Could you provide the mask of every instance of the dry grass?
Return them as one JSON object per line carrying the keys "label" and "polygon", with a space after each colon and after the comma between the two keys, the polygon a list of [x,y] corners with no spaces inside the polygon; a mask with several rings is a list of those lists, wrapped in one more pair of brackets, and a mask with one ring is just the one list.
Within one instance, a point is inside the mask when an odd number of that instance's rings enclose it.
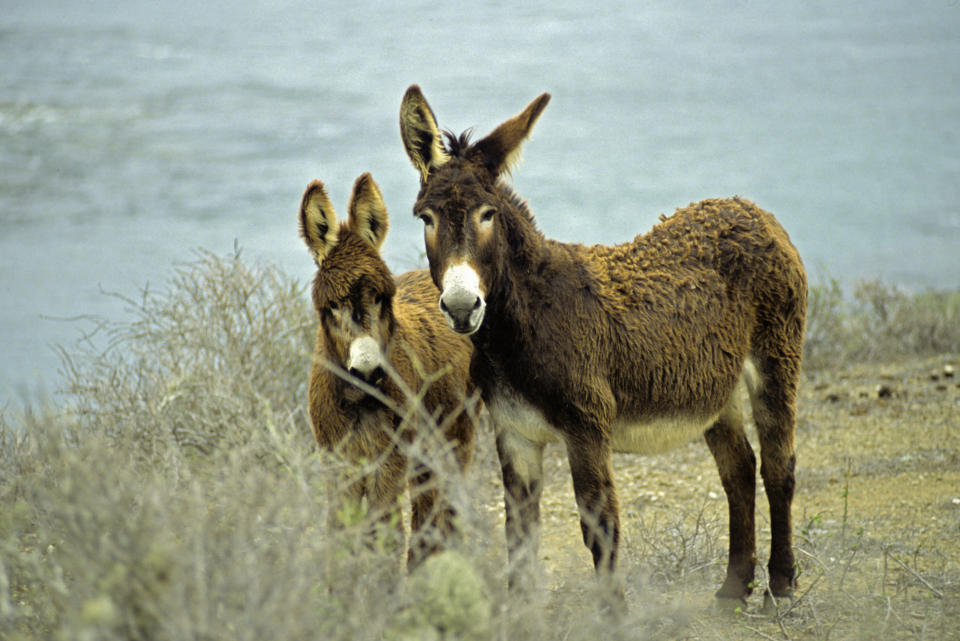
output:
{"label": "dry grass", "polygon": [[[566,463],[557,449],[547,449],[540,588],[520,601],[505,591],[502,494],[490,433],[481,429],[475,463],[458,496],[463,537],[453,552],[436,557],[410,578],[398,569],[402,551],[385,545],[364,546],[369,525],[361,511],[341,519],[342,528],[328,530],[328,496],[340,461],[316,455],[304,409],[315,322],[300,285],[271,268],[205,254],[177,269],[167,289],[127,299],[133,320],[121,323],[96,322],[78,345],[62,352],[69,393],[64,406],[0,418],[0,639],[418,639],[954,639],[960,634],[960,389],[942,366],[957,361],[960,344],[946,321],[957,316],[958,294],[910,296],[878,285],[846,303],[834,290],[815,290],[811,311],[811,373],[801,388],[796,536],[800,573],[798,598],[770,615],[760,612],[762,579],[754,597],[738,611],[720,610],[712,601],[725,567],[726,507],[714,466],[702,442],[656,457],[622,456],[615,459],[623,516],[623,572],[630,612],[617,620],[598,612],[600,597],[580,535]],[[892,365],[835,365],[838,358],[896,358]],[[768,545],[765,501],[759,498],[761,561]],[[879,340],[869,350],[857,333],[867,326]],[[932,350],[942,355],[918,361]]]}

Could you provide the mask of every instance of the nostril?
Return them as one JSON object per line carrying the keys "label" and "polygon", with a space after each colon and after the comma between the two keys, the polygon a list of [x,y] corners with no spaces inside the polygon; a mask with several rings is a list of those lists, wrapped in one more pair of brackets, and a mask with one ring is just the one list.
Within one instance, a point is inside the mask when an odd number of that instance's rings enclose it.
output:
{"label": "nostril", "polygon": [[442,311],[449,314],[449,309],[444,301],[441,297],[440,302],[440,307],[441,311]]}
{"label": "nostril", "polygon": [[475,310],[481,307],[481,301],[480,297],[477,297],[473,306],[474,311]]}
{"label": "nostril", "polygon": [[372,385],[378,385],[385,379],[386,375],[385,370],[380,366],[376,366],[372,371],[364,372],[354,367],[348,370],[349,375],[365,383]]}

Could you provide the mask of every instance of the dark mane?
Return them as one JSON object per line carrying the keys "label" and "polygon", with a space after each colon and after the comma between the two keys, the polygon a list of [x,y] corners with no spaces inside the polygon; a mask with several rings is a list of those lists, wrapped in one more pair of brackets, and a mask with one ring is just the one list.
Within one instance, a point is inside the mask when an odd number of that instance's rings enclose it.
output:
{"label": "dark mane", "polygon": [[457,135],[448,129],[442,132],[447,142],[448,152],[451,157],[461,158],[465,158],[472,145],[471,139],[472,129],[468,129]]}
{"label": "dark mane", "polygon": [[542,232],[540,230],[535,217],[529,207],[528,201],[524,199],[516,192],[511,184],[502,178],[498,178],[497,183],[507,196],[511,204],[530,224],[535,233],[542,236]]}

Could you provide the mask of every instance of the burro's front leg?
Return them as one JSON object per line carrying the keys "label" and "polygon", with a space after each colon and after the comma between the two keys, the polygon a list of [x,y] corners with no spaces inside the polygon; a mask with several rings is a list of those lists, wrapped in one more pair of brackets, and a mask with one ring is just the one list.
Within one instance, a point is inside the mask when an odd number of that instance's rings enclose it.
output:
{"label": "burro's front leg", "polygon": [[405,487],[406,461],[403,455],[394,448],[385,455],[374,472],[368,478],[368,488],[367,493],[370,509],[371,524],[370,543],[375,547],[381,545],[387,548],[399,549],[402,545],[405,535],[399,499]]}
{"label": "burro's front leg", "polygon": [[616,573],[616,568],[619,540],[619,512],[617,496],[613,478],[611,460],[611,447],[608,438],[591,435],[568,435],[565,439],[579,514],[584,543],[591,552],[600,586],[607,591],[609,604],[613,610],[623,610],[625,602],[624,590]]}
{"label": "burro's front leg", "polygon": [[616,569],[617,551],[619,540],[619,512],[611,465],[611,449],[607,439],[567,436],[566,444],[575,494],[579,512],[584,543],[592,554],[596,571],[601,577],[611,573]]}
{"label": "burro's front leg", "polygon": [[543,444],[532,441],[514,431],[498,429],[496,440],[498,456],[501,464],[506,513],[506,538],[508,553],[508,581],[511,589],[530,587],[534,580],[539,539],[539,507],[542,488],[542,466]]}

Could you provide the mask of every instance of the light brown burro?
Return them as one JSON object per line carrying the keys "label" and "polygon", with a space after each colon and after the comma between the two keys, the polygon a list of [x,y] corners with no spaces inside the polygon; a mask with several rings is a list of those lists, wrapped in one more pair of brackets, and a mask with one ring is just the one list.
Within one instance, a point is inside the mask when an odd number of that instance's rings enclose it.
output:
{"label": "light brown burro", "polygon": [[[359,503],[365,496],[371,512],[385,522],[395,522],[402,539],[399,498],[409,477],[412,512],[408,565],[412,567],[441,546],[442,538],[452,531],[453,509],[438,492],[438,472],[464,472],[472,456],[477,402],[468,372],[472,347],[468,339],[450,332],[436,306],[437,292],[426,270],[408,272],[394,278],[378,252],[388,231],[388,214],[378,188],[368,173],[356,179],[350,201],[348,222],[340,224],[320,180],[309,184],[300,206],[300,232],[318,266],[311,295],[320,321],[309,388],[309,409],[318,446],[338,452],[353,462],[365,463],[369,471],[350,483],[343,498]],[[449,471],[442,463],[451,450],[454,463]]]}
{"label": "light brown burro", "polygon": [[741,198],[708,200],[677,210],[646,233],[617,246],[567,244],[543,237],[528,207],[503,180],[550,97],[545,93],[478,142],[446,132],[444,142],[430,108],[417,85],[408,88],[399,114],[402,139],[422,182],[413,213],[423,221],[431,275],[441,291],[439,304],[451,328],[472,338],[475,348],[471,370],[494,424],[506,498],[506,534],[514,584],[519,578],[518,569],[536,555],[543,445],[559,439],[568,455],[585,545],[590,549],[598,574],[608,578],[615,567],[619,535],[618,501],[611,470],[611,451],[658,452],[703,434],[715,459],[729,505],[730,542],[727,576],[717,596],[743,600],[751,593],[755,562],[755,456],[745,434],[740,404],[740,381],[748,388],[761,451],[761,473],[769,502],[772,539],[769,567],[769,592],[778,597],[791,595],[795,582],[791,511],[795,479],[794,429],[804,330],[807,288],[804,267],[785,231],[770,213]]}

